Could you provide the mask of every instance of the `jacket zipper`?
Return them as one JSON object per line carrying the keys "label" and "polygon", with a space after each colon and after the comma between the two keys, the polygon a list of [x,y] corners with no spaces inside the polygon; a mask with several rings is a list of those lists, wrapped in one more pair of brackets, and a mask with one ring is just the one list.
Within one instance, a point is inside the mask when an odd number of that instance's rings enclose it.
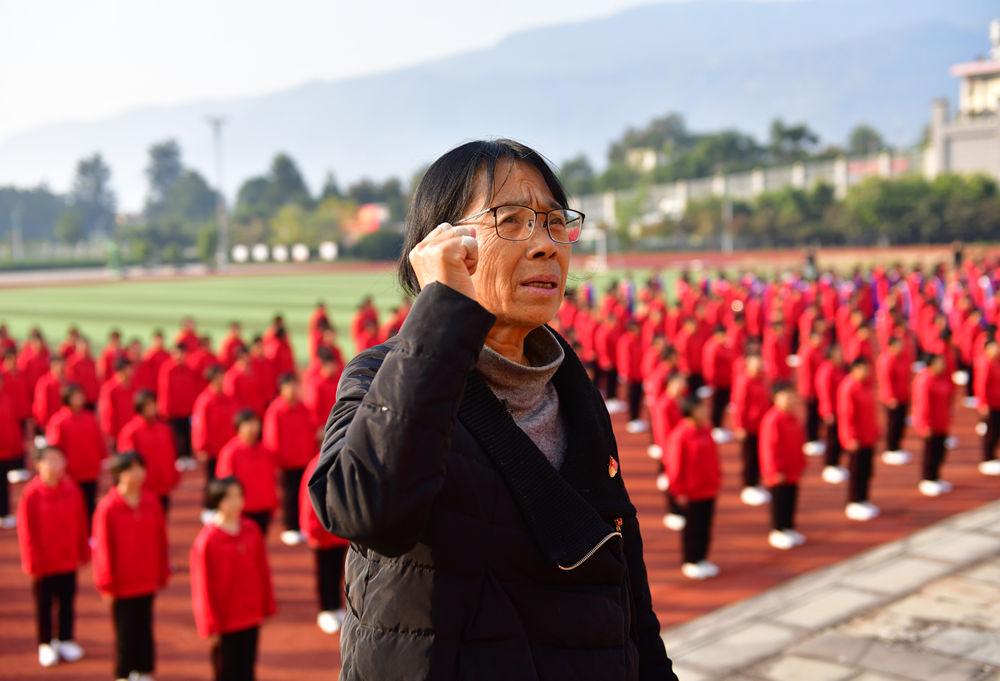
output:
{"label": "jacket zipper", "polygon": [[566,571],[572,570],[578,567],[588,559],[609,540],[614,537],[619,537],[620,539],[622,535],[616,530],[615,532],[611,532],[600,541],[581,558],[577,562],[572,565],[567,567],[558,564],[559,568]]}

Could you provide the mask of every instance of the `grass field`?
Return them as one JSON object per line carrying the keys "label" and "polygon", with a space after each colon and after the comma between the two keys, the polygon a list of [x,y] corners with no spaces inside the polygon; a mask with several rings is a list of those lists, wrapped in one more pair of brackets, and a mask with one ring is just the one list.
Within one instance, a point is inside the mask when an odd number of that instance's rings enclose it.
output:
{"label": "grass field", "polygon": [[[323,299],[340,335],[341,349],[348,358],[354,350],[349,334],[350,320],[359,301],[366,294],[372,295],[383,317],[401,301],[401,293],[388,266],[383,270],[271,275],[196,277],[166,280],[43,286],[0,290],[0,322],[6,322],[14,335],[21,340],[32,326],[40,327],[51,345],[63,338],[69,326],[75,323],[90,340],[95,354],[103,347],[109,330],[119,328],[126,340],[137,337],[146,345],[153,329],[162,327],[169,340],[177,330],[181,318],[189,314],[196,319],[200,331],[209,334],[217,347],[231,320],[242,321],[247,336],[263,330],[276,312],[284,313],[299,363],[306,361],[308,318],[316,302]],[[570,286],[594,276],[570,273]],[[598,285],[616,274],[612,272],[594,277]]]}

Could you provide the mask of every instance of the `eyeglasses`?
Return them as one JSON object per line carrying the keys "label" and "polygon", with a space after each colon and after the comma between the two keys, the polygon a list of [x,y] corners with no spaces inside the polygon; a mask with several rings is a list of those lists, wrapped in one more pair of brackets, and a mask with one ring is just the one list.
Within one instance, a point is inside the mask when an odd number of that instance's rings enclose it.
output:
{"label": "eyeglasses", "polygon": [[538,217],[542,215],[542,224],[553,242],[567,244],[578,242],[581,235],[585,216],[582,212],[569,209],[557,209],[543,212],[539,212],[527,206],[513,205],[505,205],[486,209],[466,217],[453,224],[458,225],[491,213],[494,220],[494,226],[500,238],[512,241],[527,241],[533,233]]}

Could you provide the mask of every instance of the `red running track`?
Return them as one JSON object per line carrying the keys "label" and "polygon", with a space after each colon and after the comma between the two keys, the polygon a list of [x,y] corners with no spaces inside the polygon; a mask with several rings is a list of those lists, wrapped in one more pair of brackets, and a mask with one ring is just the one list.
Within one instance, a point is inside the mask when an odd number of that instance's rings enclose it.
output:
{"label": "red running track", "polygon": [[[615,416],[624,474],[641,519],[654,606],[664,627],[677,625],[722,606],[753,595],[790,578],[839,561],[868,548],[902,537],[945,517],[1000,498],[1000,478],[986,478],[977,472],[979,438],[973,434],[974,412],[956,406],[956,430],[962,445],[949,453],[943,476],[955,484],[952,494],[932,500],[917,494],[918,463],[895,469],[877,462],[872,500],[882,508],[883,516],[866,525],[847,521],[843,515],[845,488],[821,482],[819,459],[810,459],[800,498],[799,529],[809,537],[807,545],[787,553],[772,549],[767,545],[768,507],[750,508],[740,504],[738,453],[735,443],[723,447],[724,477],[711,558],[721,566],[722,576],[708,582],[692,583],[679,574],[679,538],[660,524],[663,502],[653,483],[658,464],[644,454],[648,436],[625,434],[623,416]],[[92,584],[89,567],[81,570],[76,637],[88,654],[82,662],[42,670],[37,663],[30,580],[20,572],[15,532],[7,530],[0,534],[0,679],[41,679],[75,681],[112,678],[112,636],[108,606],[100,600]],[[311,555],[305,547],[286,548],[277,539],[279,529],[276,522],[268,541],[280,613],[263,628],[258,673],[260,681],[333,679],[339,664],[338,636],[326,636],[316,628]],[[190,603],[186,556],[197,530],[201,475],[189,473],[178,488],[170,518],[171,557],[174,574],[169,586],[156,601],[157,679],[193,681],[210,678],[207,645],[195,634]],[[912,436],[905,444],[917,454],[920,443]]]}

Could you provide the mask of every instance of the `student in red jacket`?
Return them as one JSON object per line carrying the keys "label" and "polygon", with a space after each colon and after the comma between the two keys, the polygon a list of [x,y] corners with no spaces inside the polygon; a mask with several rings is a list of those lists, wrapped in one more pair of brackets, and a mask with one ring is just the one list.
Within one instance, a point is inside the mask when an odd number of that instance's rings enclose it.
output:
{"label": "student in red jacket", "polygon": [[165,519],[161,505],[152,493],[143,489],[146,470],[142,457],[133,451],[114,456],[110,469],[114,485],[101,500],[94,518],[93,572],[96,585],[103,597],[110,599],[115,637],[115,679],[128,679],[133,673],[142,678],[153,671],[155,663],[155,649],[153,631],[153,603],[156,592],[164,588],[169,576],[168,547]]}
{"label": "student in red jacket", "polygon": [[907,416],[910,408],[912,372],[911,368],[912,360],[905,352],[902,337],[894,335],[887,338],[887,346],[879,356],[876,362],[876,374],[880,400],[885,408],[886,420],[886,450],[882,455],[882,461],[889,465],[904,465],[912,461],[912,455],[902,449],[901,445],[905,432]]}
{"label": "student in red jacket", "polygon": [[[200,381],[194,370],[186,362],[188,345],[178,342],[169,358],[160,366],[157,382],[157,397],[159,412],[174,433],[177,462],[180,470],[194,470],[197,466],[191,447],[191,425],[190,421],[194,402],[198,395]],[[197,347],[198,339],[194,337],[194,347]]]}
{"label": "student in red jacket", "polygon": [[981,474],[992,476],[1000,476],[1000,461],[997,457],[997,447],[1000,442],[1000,342],[995,331],[988,338],[980,354],[976,357],[974,372],[974,391],[977,401],[979,412],[983,419],[979,429],[982,439],[982,460],[978,467]]}
{"label": "student in red jacket", "polygon": [[682,532],[683,575],[691,579],[702,580],[719,575],[719,567],[707,560],[710,544],[716,500],[721,484],[721,472],[717,446],[712,438],[708,421],[708,408],[705,402],[689,395],[683,402],[681,408],[683,419],[670,434],[665,452],[665,464],[671,492],[687,519]]}
{"label": "student in red jacket", "polygon": [[101,429],[109,443],[109,447],[114,445],[121,430],[134,414],[134,401],[135,389],[132,383],[132,364],[127,358],[120,358],[115,362],[114,373],[101,387],[98,400],[98,413]]}
{"label": "student in red jacket", "polygon": [[627,433],[641,433],[648,431],[648,423],[640,418],[641,414],[643,390],[642,381],[643,377],[641,368],[643,352],[643,346],[638,323],[632,320],[627,325],[624,333],[619,337],[616,347],[616,363],[620,377],[625,381],[629,420],[626,426]]}
{"label": "student in red jacket", "polygon": [[951,491],[952,484],[940,478],[940,471],[946,455],[946,441],[950,432],[953,399],[955,390],[951,377],[946,372],[946,361],[939,355],[930,355],[926,367],[914,380],[913,389],[913,425],[916,432],[924,439],[925,447],[923,456],[922,477],[917,489],[924,495],[934,497]]}
{"label": "student in red jacket", "polygon": [[699,324],[699,320],[694,317],[685,317],[681,327],[676,336],[675,343],[678,355],[678,367],[687,377],[689,390],[692,395],[697,394],[704,384],[702,357],[704,345],[706,340]]}
{"label": "student in red jacket", "polygon": [[819,432],[822,421],[819,406],[819,399],[816,386],[816,378],[818,370],[823,361],[826,347],[824,326],[821,321],[810,326],[807,334],[803,335],[798,351],[799,360],[796,377],[798,396],[805,402],[805,415],[806,443],[803,450],[809,456],[819,456],[825,452],[825,445],[820,439]]}
{"label": "student in red jacket", "polygon": [[156,398],[149,391],[141,391],[135,395],[134,406],[134,417],[121,429],[117,442],[118,452],[134,451],[142,456],[144,470],[144,489],[155,495],[160,502],[165,515],[169,511],[171,493],[179,481],[180,475],[176,463],[175,442],[172,431],[157,415]]}
{"label": "student in red jacket", "polygon": [[657,477],[656,484],[658,490],[665,493],[666,512],[663,518],[664,527],[676,531],[682,530],[686,522],[683,511],[669,490],[669,482],[666,472],[663,453],[667,445],[670,434],[682,419],[681,404],[687,393],[687,378],[676,370],[668,379],[666,388],[651,407],[651,418],[654,435],[654,445],[660,465],[660,472]]}
{"label": "student in red jacket", "polygon": [[862,356],[855,359],[851,364],[850,372],[839,386],[837,396],[837,413],[838,433],[841,445],[849,456],[850,485],[845,515],[852,520],[867,521],[879,516],[879,508],[869,502],[870,484],[873,471],[873,451],[879,437],[879,429],[876,417],[874,392],[871,385],[870,366],[869,361]]}
{"label": "student in red jacket", "polygon": [[96,508],[97,488],[103,460],[107,457],[108,451],[105,439],[95,415],[85,408],[85,395],[77,385],[69,384],[63,390],[63,406],[51,419],[45,432],[47,444],[60,448],[67,459],[67,475],[80,486],[85,500],[89,519],[93,517]]}
{"label": "student in red jacket", "polygon": [[215,681],[254,681],[260,626],[277,611],[263,536],[255,523],[242,515],[244,499],[242,486],[235,477],[221,477],[209,483],[205,499],[214,513],[213,519],[201,529],[192,547],[189,558],[193,609],[198,633],[211,642],[211,662]]}
{"label": "student in red jacket", "polygon": [[[603,390],[608,408],[610,413],[618,413],[624,410],[624,405],[617,397],[619,377],[616,353],[618,340],[622,334],[619,321],[614,317],[607,317],[597,325],[594,335],[594,342],[599,374],[604,380]],[[602,387],[598,382],[598,388]]]}
{"label": "student in red jacket", "polygon": [[343,365],[337,361],[333,353],[327,347],[320,347],[317,352],[318,369],[307,373],[304,378],[303,385],[303,401],[309,410],[320,436],[336,400],[336,394],[339,381],[343,371]]}
{"label": "student in red jacket", "polygon": [[804,450],[805,434],[803,427],[795,413],[796,397],[791,383],[778,382],[773,388],[773,405],[762,418],[760,429],[760,464],[763,481],[769,488],[772,499],[771,509],[772,529],[768,538],[769,544],[777,549],[787,550],[805,543],[805,537],[795,530],[795,515],[799,490],[799,482],[806,465]]}
{"label": "student in red jacket", "polygon": [[825,358],[817,369],[815,382],[819,413],[825,427],[824,458],[823,480],[830,484],[841,484],[847,480],[849,474],[846,468],[841,465],[841,447],[838,433],[836,399],[838,387],[847,373],[843,363],[841,347],[833,343],[824,353]]}
{"label": "student in red jacket", "polygon": [[237,433],[223,448],[219,454],[216,472],[217,477],[235,476],[243,486],[245,502],[243,514],[258,524],[265,539],[274,511],[278,504],[276,488],[276,474],[277,468],[274,455],[259,442],[261,428],[259,418],[252,410],[241,410],[234,419]]}
{"label": "student in red jacket", "polygon": [[282,507],[285,530],[281,533],[281,541],[287,545],[297,545],[303,541],[299,523],[299,491],[304,470],[308,463],[318,451],[317,430],[308,409],[300,398],[299,384],[294,374],[286,373],[280,378],[280,393],[270,405],[265,415],[262,428],[262,445],[276,457],[276,461],[281,470],[283,500]]}
{"label": "student in red jacket", "polygon": [[344,571],[348,541],[329,532],[323,527],[313,508],[308,491],[308,482],[316,468],[319,459],[318,455],[310,461],[305,471],[301,485],[299,503],[301,528],[314,555],[315,574],[319,612],[317,619],[318,626],[324,633],[331,634],[338,632],[345,616],[341,583]]}
{"label": "student in red jacket", "polygon": [[25,440],[18,408],[13,394],[5,389],[7,377],[0,371],[0,528],[7,529],[13,528],[17,522],[11,513],[10,496],[10,485],[26,480],[24,449]]}
{"label": "student in red jacket", "polygon": [[65,373],[65,362],[62,357],[55,355],[50,359],[49,370],[40,376],[34,386],[32,401],[32,413],[39,429],[45,430],[52,416],[62,407],[62,391],[66,384]]}
{"label": "student in red jacket", "polygon": [[97,403],[100,386],[98,379],[96,364],[91,354],[89,342],[81,336],[76,343],[73,354],[66,359],[65,370],[66,382],[78,384],[84,392],[88,409],[93,409]]}
{"label": "student in red jacket", "polygon": [[235,434],[234,418],[239,408],[236,400],[223,390],[224,370],[220,365],[216,364],[209,367],[204,374],[207,384],[194,403],[192,418],[192,445],[198,459],[206,462],[206,484],[216,477],[215,471],[219,452]]}
{"label": "student in red jacket", "polygon": [[733,377],[734,350],[723,325],[719,324],[714,327],[713,335],[705,342],[703,349],[702,368],[706,384],[712,389],[711,402],[711,414],[712,434],[718,444],[728,443],[732,437],[731,433],[723,427],[725,413],[730,401]]}
{"label": "student in red jacket", "polygon": [[747,356],[734,384],[731,412],[736,438],[741,442],[742,462],[742,481],[741,502],[751,506],[760,506],[770,502],[770,495],[760,484],[759,453],[759,432],[760,420],[770,406],[770,391],[763,372],[763,361],[759,355],[752,354]]}
{"label": "student in red jacket", "polygon": [[[83,657],[83,649],[75,642],[74,631],[75,617],[74,610],[77,585],[77,569],[90,560],[86,510],[80,489],[65,476],[66,459],[57,447],[47,446],[36,451],[34,458],[38,475],[25,486],[18,505],[18,535],[23,571],[33,578],[32,588],[35,600],[39,661],[42,667],[52,666],[61,661],[74,662]],[[53,638],[53,605],[58,605],[58,636]]]}

